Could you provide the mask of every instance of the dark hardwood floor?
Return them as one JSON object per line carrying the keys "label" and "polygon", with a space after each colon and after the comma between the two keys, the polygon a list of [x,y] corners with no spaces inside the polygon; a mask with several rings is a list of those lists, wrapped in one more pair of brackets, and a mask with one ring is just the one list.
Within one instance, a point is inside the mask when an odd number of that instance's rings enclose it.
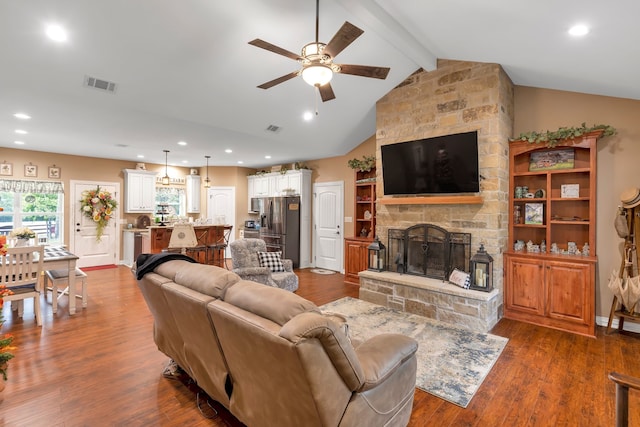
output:
{"label": "dark hardwood floor", "polygon": [[[168,359],[156,349],[152,336],[152,319],[130,271],[123,266],[115,269],[88,271],[89,306],[73,316],[68,315],[66,298],[61,301],[57,315],[51,312],[50,295],[44,303],[43,328],[36,327],[31,304],[26,302],[24,319],[18,319],[7,303],[4,308],[5,320],[2,331],[15,335],[15,358],[10,361],[4,400],[0,405],[0,426],[223,426],[240,424],[227,414],[215,419],[206,419],[196,407],[196,387],[184,382],[164,378],[161,374]],[[514,321],[502,320],[492,332],[511,340],[468,407],[464,409],[417,389],[410,426],[614,426],[615,390],[607,374],[614,371],[640,377],[640,338],[626,334],[607,334],[599,327],[596,340]],[[298,294],[321,305],[344,296],[357,296],[359,287],[343,284],[343,275],[320,275],[303,270],[299,272],[301,285]],[[630,391],[630,425],[640,425],[640,409],[637,392]],[[205,413],[212,413],[205,405]]]}

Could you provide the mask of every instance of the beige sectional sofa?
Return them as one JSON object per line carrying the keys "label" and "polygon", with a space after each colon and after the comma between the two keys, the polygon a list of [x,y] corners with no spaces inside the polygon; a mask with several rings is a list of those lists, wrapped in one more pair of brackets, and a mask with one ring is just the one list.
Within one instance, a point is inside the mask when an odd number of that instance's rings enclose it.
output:
{"label": "beige sectional sofa", "polygon": [[209,396],[223,405],[247,426],[405,426],[409,421],[415,387],[417,343],[412,338],[393,334],[380,335],[362,343],[351,343],[338,317],[324,314],[312,303],[291,292],[245,280],[230,271],[209,265],[196,264],[181,260],[161,262],[137,281],[154,319],[154,339],[159,349],[178,364]]}

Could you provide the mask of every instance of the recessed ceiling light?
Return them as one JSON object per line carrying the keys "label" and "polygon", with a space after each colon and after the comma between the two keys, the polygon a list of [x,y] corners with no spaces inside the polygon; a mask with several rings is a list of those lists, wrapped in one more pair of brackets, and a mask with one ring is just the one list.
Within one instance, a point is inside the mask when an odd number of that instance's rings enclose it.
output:
{"label": "recessed ceiling light", "polygon": [[22,135],[29,133],[26,131],[21,129],[17,129],[16,128],[15,133],[20,134],[24,134]]}
{"label": "recessed ceiling light", "polygon": [[226,148],[225,153],[232,153],[232,150],[231,149],[227,149]]}
{"label": "recessed ceiling light", "polygon": [[307,111],[303,114],[303,118],[305,121],[309,121],[312,120],[313,116],[313,113]]}
{"label": "recessed ceiling light", "polygon": [[185,164],[189,163],[189,161],[187,160],[183,160],[182,163]]}
{"label": "recessed ceiling light", "polygon": [[23,145],[26,144],[22,141],[14,141],[15,144],[19,145]]}
{"label": "recessed ceiling light", "polygon": [[270,155],[266,155],[265,158],[266,159],[271,159],[271,156]]}
{"label": "recessed ceiling light", "polygon": [[49,25],[46,30],[46,33],[48,37],[52,40],[59,42],[63,42],[67,40],[67,34],[66,30],[62,27],[58,25]]}
{"label": "recessed ceiling light", "polygon": [[241,161],[236,162],[239,164],[243,164],[244,162],[240,160]]}
{"label": "recessed ceiling light", "polygon": [[180,141],[176,144],[183,146],[186,146],[187,144],[188,143],[184,141]]}
{"label": "recessed ceiling light", "polygon": [[589,33],[589,29],[586,25],[580,24],[574,26],[569,29],[569,34],[573,36],[583,36]]}
{"label": "recessed ceiling light", "polygon": [[137,158],[144,158],[144,155],[139,154],[138,156],[137,154]]}
{"label": "recessed ceiling light", "polygon": [[32,117],[24,113],[16,113],[15,112],[14,117],[21,119],[26,120],[31,118]]}

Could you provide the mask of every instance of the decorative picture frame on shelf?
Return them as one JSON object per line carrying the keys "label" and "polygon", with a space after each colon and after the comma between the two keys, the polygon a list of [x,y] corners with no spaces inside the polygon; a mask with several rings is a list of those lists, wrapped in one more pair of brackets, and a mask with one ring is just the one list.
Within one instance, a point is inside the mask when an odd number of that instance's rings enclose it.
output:
{"label": "decorative picture frame on shelf", "polygon": [[525,203],[525,214],[524,223],[531,225],[543,225],[544,221],[544,207],[543,203]]}
{"label": "decorative picture frame on shelf", "polygon": [[30,163],[24,165],[24,176],[27,177],[37,177],[37,166]]}
{"label": "decorative picture frame on shelf", "polygon": [[562,184],[561,187],[561,198],[578,198],[580,197],[579,190],[579,184]]}
{"label": "decorative picture frame on shelf", "polygon": [[7,163],[5,160],[4,162],[0,164],[0,176],[12,176],[13,174],[13,164],[11,163]]}
{"label": "decorative picture frame on shelf", "polygon": [[532,152],[530,156],[529,171],[533,172],[536,171],[559,170],[564,169],[571,169],[575,167],[575,151],[573,148],[563,149]]}
{"label": "decorative picture frame on shelf", "polygon": [[48,168],[48,178],[53,179],[60,179],[61,175],[61,168],[54,165]]}

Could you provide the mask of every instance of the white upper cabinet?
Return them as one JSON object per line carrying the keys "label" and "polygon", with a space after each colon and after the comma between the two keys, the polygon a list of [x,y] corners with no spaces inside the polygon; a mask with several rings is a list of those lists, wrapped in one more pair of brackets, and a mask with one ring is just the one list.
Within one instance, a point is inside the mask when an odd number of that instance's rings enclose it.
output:
{"label": "white upper cabinet", "polygon": [[187,213],[200,213],[201,197],[201,190],[200,186],[201,182],[201,177],[198,175],[187,175],[186,178]]}
{"label": "white upper cabinet", "polygon": [[155,181],[157,172],[131,169],[124,169],[125,198],[124,202],[125,206],[124,208],[126,213],[146,213],[153,212],[155,205]]}

